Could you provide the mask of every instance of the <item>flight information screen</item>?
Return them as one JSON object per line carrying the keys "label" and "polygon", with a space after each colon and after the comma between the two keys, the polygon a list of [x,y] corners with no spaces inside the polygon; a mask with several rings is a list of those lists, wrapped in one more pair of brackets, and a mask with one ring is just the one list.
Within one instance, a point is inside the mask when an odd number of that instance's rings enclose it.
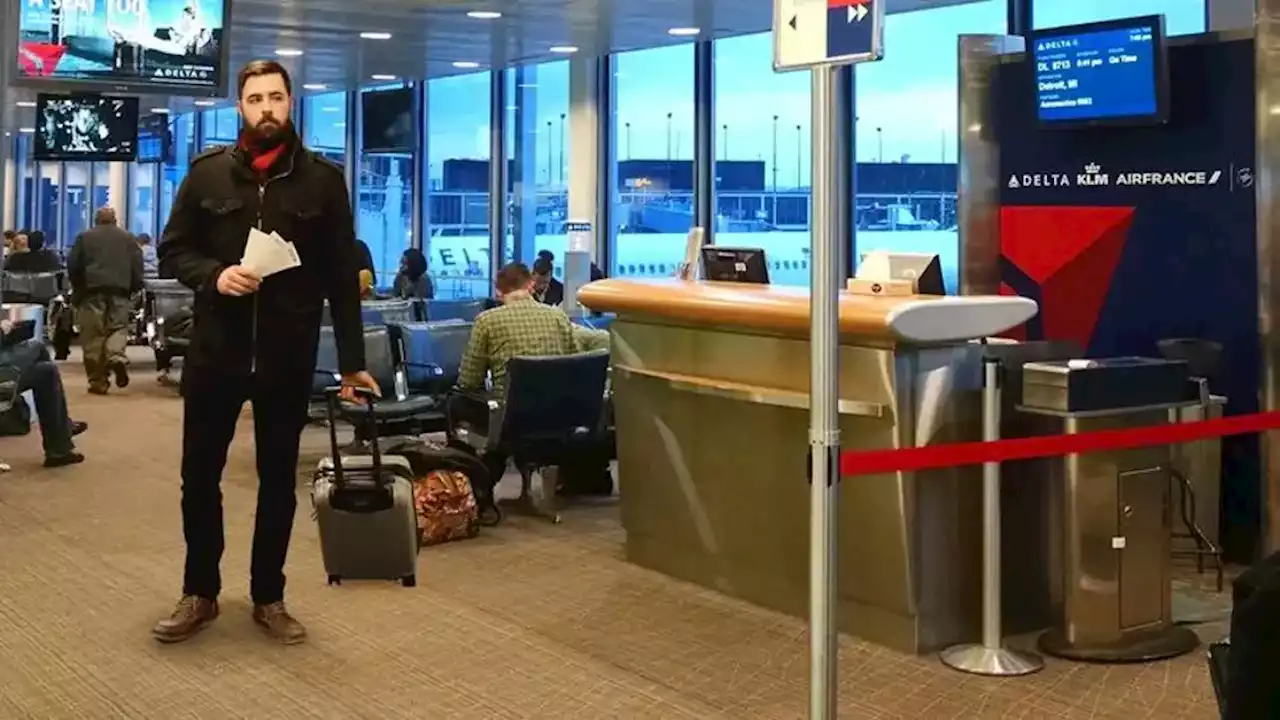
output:
{"label": "flight information screen", "polygon": [[1109,22],[1107,27],[1056,28],[1052,33],[1038,34],[1033,40],[1032,54],[1035,65],[1036,98],[1039,120],[1048,123],[1082,123],[1148,119],[1154,122],[1163,120],[1163,43],[1161,19],[1157,17],[1132,20],[1121,27]]}

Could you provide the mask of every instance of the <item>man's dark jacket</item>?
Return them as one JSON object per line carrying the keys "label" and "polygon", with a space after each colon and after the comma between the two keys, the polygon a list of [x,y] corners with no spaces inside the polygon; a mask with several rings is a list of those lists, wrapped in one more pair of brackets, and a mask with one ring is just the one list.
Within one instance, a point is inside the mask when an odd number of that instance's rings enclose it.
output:
{"label": "man's dark jacket", "polygon": [[[176,197],[158,249],[160,277],[175,278],[195,291],[193,336],[185,361],[188,368],[235,373],[255,373],[282,381],[302,392],[312,384],[323,304],[329,300],[341,373],[364,370],[364,351],[353,218],[343,170],[297,144],[283,154],[263,179],[250,167],[247,153],[236,147],[210,148],[195,159]],[[257,292],[240,298],[217,293],[216,280],[227,267],[240,264],[251,226],[294,243],[302,265],[265,278]]]}
{"label": "man's dark jacket", "polygon": [[112,223],[96,226],[83,232],[76,238],[68,257],[68,276],[75,294],[81,297],[92,294],[102,294],[116,296],[128,296],[142,289],[143,279],[143,262],[141,250],[132,234]]}

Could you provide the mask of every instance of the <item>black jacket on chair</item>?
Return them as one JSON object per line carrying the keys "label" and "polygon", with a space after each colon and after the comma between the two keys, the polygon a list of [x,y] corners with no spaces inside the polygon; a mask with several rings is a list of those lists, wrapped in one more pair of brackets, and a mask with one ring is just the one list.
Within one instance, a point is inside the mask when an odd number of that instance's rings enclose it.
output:
{"label": "black jacket on chair", "polygon": [[[216,147],[196,157],[178,192],[158,249],[160,276],[177,279],[195,291],[194,331],[186,361],[188,367],[289,378],[305,378],[308,386],[314,369],[323,307],[328,299],[338,351],[339,372],[346,373],[365,369],[358,275],[358,253],[348,190],[342,169],[296,143],[277,161],[264,181],[254,172],[245,153],[236,147]],[[218,294],[215,282],[224,269],[241,261],[249,232],[252,227],[275,233],[296,246],[302,265],[266,278],[257,292],[240,298]]]}

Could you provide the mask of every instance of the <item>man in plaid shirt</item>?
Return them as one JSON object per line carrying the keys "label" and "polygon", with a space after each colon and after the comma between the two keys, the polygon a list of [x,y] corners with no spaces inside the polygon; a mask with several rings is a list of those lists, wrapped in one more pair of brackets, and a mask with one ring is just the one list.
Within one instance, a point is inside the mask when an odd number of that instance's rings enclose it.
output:
{"label": "man in plaid shirt", "polygon": [[[481,313],[476,320],[459,370],[458,391],[450,399],[450,413],[454,423],[465,422],[481,434],[488,430],[488,397],[501,398],[505,389],[507,363],[516,356],[560,356],[609,347],[609,332],[575,326],[561,309],[538,302],[533,296],[534,280],[529,268],[521,263],[512,263],[502,267],[495,280],[495,289],[501,305]],[[503,453],[490,452],[483,458],[489,467],[492,484],[497,484],[505,471],[507,458]],[[492,377],[491,390],[486,387],[486,377]],[[483,505],[490,497],[479,498]]]}

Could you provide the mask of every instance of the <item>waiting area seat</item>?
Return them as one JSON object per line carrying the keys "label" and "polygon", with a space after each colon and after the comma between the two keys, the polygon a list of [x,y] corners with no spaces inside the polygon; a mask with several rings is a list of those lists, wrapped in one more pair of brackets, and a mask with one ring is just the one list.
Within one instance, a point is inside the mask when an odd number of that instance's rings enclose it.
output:
{"label": "waiting area seat", "polygon": [[[439,399],[433,396],[408,392],[403,374],[403,368],[389,327],[385,325],[366,326],[363,332],[366,369],[382,389],[383,397],[372,409],[378,434],[429,432],[442,427],[444,415]],[[324,327],[321,333],[321,353],[332,352],[332,365],[324,366],[317,364],[315,384],[316,388],[327,380],[339,379],[332,327]],[[367,423],[369,412],[365,406],[352,403],[344,403],[341,408],[342,418],[357,426]]]}
{"label": "waiting area seat", "polygon": [[[564,465],[578,455],[592,452],[605,442],[605,395],[609,366],[609,352],[601,350],[565,356],[517,357],[508,362],[506,389],[502,399],[470,398],[488,405],[488,420],[485,427],[453,417],[454,400],[449,403],[449,433],[452,442],[465,444],[481,453],[499,453],[511,458],[521,477],[521,496],[515,503],[518,509],[559,523],[560,515],[546,503],[556,496],[556,478],[544,469]],[[542,477],[542,491],[535,497],[532,484],[535,471]]]}
{"label": "waiting area seat", "polygon": [[148,279],[144,281],[143,303],[147,340],[157,356],[157,362],[166,362],[172,359],[185,356],[190,342],[189,332],[194,302],[194,292],[174,279]]}
{"label": "waiting area seat", "polygon": [[5,302],[24,303],[32,303],[48,306],[67,292],[69,287],[65,271],[28,273],[5,271],[0,273],[0,294]]}
{"label": "waiting area seat", "polygon": [[473,328],[473,323],[456,319],[452,320],[425,322],[395,323],[390,326],[404,366],[408,391],[417,393],[442,395],[457,382],[463,356]]}
{"label": "waiting area seat", "polygon": [[466,322],[473,322],[476,318],[486,307],[484,299],[452,300],[424,300],[423,310],[419,320],[436,322],[450,320],[458,320]]}

